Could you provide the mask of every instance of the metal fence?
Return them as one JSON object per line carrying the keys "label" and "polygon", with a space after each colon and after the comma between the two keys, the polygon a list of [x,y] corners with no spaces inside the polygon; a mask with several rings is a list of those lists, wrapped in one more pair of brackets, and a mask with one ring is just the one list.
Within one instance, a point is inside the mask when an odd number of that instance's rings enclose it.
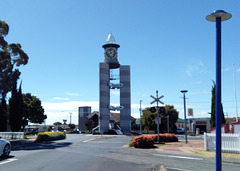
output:
{"label": "metal fence", "polygon": [[[222,152],[231,153],[240,153],[240,134],[222,134]],[[204,149],[207,151],[215,151],[216,149],[216,134],[214,133],[204,133]]]}
{"label": "metal fence", "polygon": [[4,138],[5,139],[24,139],[24,132],[0,132],[0,137]]}

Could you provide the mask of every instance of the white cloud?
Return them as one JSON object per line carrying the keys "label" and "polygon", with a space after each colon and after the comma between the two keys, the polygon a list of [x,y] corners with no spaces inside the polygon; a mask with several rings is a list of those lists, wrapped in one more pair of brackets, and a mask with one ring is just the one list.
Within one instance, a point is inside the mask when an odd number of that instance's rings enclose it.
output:
{"label": "white cloud", "polygon": [[202,81],[199,81],[195,82],[190,83],[196,85],[202,84]]}
{"label": "white cloud", "polygon": [[77,93],[73,93],[67,92],[64,94],[71,96],[79,96],[79,94]]}
{"label": "white cloud", "polygon": [[54,97],[56,98],[51,99],[51,101],[60,100],[68,101],[70,99],[68,98]]}
{"label": "white cloud", "polygon": [[52,124],[57,121],[62,122],[63,119],[67,119],[68,120],[67,123],[70,123],[70,113],[72,113],[72,123],[77,124],[78,124],[78,107],[85,106],[91,106],[93,112],[94,111],[98,111],[99,109],[99,102],[97,101],[86,102],[78,101],[70,101],[66,102],[42,102],[42,105],[45,111],[45,113],[47,116],[46,124]]}
{"label": "white cloud", "polygon": [[78,107],[83,106],[91,106],[92,108],[92,110],[98,110],[99,102],[90,102],[74,101],[71,101],[67,102],[61,102],[59,103],[55,102],[57,103],[51,102],[43,102],[42,105],[46,112],[47,111],[63,111],[67,110],[71,111],[74,110],[78,110]]}
{"label": "white cloud", "polygon": [[238,72],[240,72],[240,68],[239,68],[235,70]]}
{"label": "white cloud", "polygon": [[189,94],[193,95],[204,94],[210,94],[210,91],[206,90],[200,90],[202,91],[193,92],[189,92]]}
{"label": "white cloud", "polygon": [[228,67],[223,69],[222,68],[222,72],[226,72],[226,71],[230,70],[230,67]]}
{"label": "white cloud", "polygon": [[188,65],[185,71],[188,76],[191,77],[194,75],[192,74],[206,74],[207,72],[206,70],[202,69],[204,67],[204,63],[202,61],[198,61],[200,62],[190,65]]}

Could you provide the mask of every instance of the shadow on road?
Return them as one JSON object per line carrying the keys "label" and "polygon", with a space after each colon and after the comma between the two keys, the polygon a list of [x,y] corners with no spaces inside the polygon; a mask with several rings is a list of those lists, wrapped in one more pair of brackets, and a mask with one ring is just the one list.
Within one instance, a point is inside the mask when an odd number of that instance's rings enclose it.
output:
{"label": "shadow on road", "polygon": [[16,156],[11,156],[11,155],[7,157],[5,156],[0,156],[0,162],[11,158],[14,158]]}
{"label": "shadow on road", "polygon": [[11,142],[11,147],[12,145],[11,149],[12,151],[27,150],[38,150],[49,149],[53,149],[65,147],[70,145],[73,143],[67,142],[59,142],[55,141],[43,142],[36,142],[38,143],[31,141],[20,140],[20,141]]}

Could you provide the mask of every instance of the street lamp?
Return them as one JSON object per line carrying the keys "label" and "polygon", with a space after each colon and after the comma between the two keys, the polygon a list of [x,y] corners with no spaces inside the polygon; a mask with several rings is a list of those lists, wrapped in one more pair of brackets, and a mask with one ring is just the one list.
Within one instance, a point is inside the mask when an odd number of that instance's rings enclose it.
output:
{"label": "street lamp", "polygon": [[141,124],[142,121],[142,117],[141,119],[142,115],[142,110],[141,106],[142,100],[140,100],[140,110],[139,108],[140,112],[140,134],[142,134],[142,122]]}
{"label": "street lamp", "polygon": [[183,93],[184,107],[184,113],[185,127],[185,142],[187,145],[187,127],[186,114],[186,108],[185,97],[185,93],[187,93],[187,90],[182,90],[181,92]]}
{"label": "street lamp", "polygon": [[71,125],[72,117],[72,113],[68,113],[70,114],[70,123]]}
{"label": "street lamp", "polygon": [[216,22],[216,93],[215,91],[216,97],[215,105],[216,115],[215,121],[216,123],[216,169],[217,171],[221,171],[222,169],[221,149],[221,128],[222,118],[221,95],[221,21],[224,21],[229,19],[233,16],[231,14],[226,12],[222,10],[216,10],[211,14],[206,17],[207,20],[210,21]]}

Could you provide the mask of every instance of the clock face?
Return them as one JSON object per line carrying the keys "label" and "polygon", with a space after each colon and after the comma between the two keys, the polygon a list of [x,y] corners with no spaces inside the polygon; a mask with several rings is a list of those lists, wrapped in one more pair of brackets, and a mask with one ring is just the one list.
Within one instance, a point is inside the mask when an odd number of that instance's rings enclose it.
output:
{"label": "clock face", "polygon": [[111,58],[115,56],[116,55],[116,51],[112,48],[109,48],[106,52],[107,56]]}

